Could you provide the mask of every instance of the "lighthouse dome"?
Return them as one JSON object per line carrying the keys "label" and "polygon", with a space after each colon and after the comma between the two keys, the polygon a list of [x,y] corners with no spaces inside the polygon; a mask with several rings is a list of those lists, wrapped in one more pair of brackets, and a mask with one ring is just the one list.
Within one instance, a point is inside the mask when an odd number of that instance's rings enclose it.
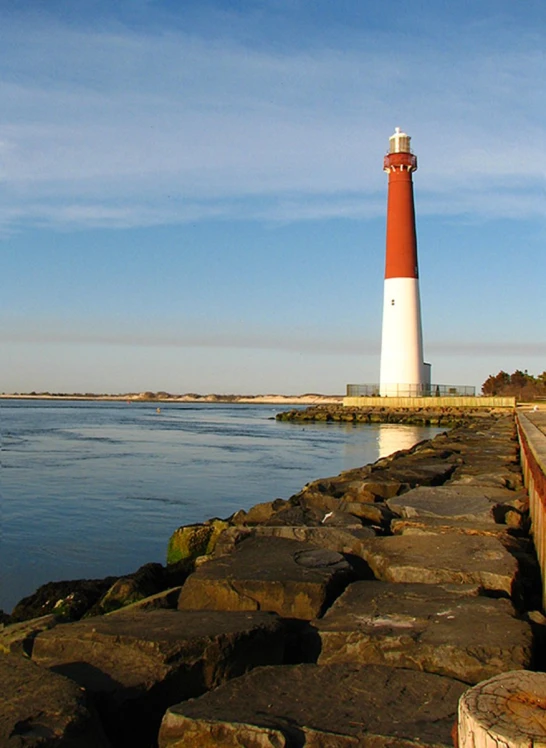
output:
{"label": "lighthouse dome", "polygon": [[389,139],[389,153],[411,153],[411,145],[410,147],[411,137],[397,127],[396,126],[395,132]]}

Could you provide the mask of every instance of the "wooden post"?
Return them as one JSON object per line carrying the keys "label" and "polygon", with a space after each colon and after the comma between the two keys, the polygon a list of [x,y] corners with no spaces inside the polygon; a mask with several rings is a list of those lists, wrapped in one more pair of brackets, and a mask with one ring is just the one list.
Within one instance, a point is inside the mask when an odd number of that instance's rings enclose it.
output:
{"label": "wooden post", "polygon": [[458,748],[546,748],[546,673],[538,673],[525,670],[519,670],[501,674],[478,684],[463,694],[459,701],[458,724]]}

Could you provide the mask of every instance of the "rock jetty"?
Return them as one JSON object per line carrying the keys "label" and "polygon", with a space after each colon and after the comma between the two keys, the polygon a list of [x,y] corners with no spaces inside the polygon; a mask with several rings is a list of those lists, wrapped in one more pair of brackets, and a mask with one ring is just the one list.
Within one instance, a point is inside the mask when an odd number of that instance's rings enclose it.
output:
{"label": "rock jetty", "polygon": [[364,423],[394,423],[427,426],[445,426],[452,427],[465,424],[469,418],[476,419],[487,419],[492,416],[503,415],[507,409],[477,407],[473,408],[469,407],[465,408],[445,406],[411,407],[390,407],[377,405],[372,407],[347,407],[340,404],[333,404],[323,403],[313,405],[304,409],[294,409],[276,415],[277,420],[299,422],[341,422]]}
{"label": "rock jetty", "polygon": [[20,602],[0,632],[0,664],[3,698],[0,708],[0,746],[133,747],[187,748],[207,746],[262,748],[397,748],[450,746],[460,696],[476,684],[512,670],[544,669],[544,629],[539,571],[529,535],[528,500],[522,481],[514,416],[505,412],[440,414],[458,427],[370,465],[309,483],[289,500],[267,500],[228,518],[177,528],[169,542],[167,567],[151,563],[126,578],[53,584]]}

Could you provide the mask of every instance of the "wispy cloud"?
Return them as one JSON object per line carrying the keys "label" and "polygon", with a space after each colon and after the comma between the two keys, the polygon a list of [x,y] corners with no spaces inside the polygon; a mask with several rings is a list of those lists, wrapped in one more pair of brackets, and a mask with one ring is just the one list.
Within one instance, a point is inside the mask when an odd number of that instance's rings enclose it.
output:
{"label": "wispy cloud", "polygon": [[427,351],[445,356],[484,357],[514,356],[519,355],[525,357],[546,356],[546,341],[532,341],[524,342],[511,340],[500,342],[483,341],[461,342],[451,341],[447,342],[433,341],[427,344]]}
{"label": "wispy cloud", "polygon": [[[45,323],[34,324],[27,319],[4,319],[0,329],[0,344],[50,344],[115,346],[122,349],[126,347],[165,348],[243,349],[294,352],[303,354],[379,356],[380,342],[378,337],[364,337],[358,329],[348,331],[344,334],[336,330],[299,329],[281,330],[249,324],[242,330],[228,323],[217,322],[213,329],[194,323],[186,322],[182,329],[169,329],[173,326],[165,325],[135,330],[129,325],[123,326],[97,322],[90,328],[89,323],[63,320],[49,320]],[[468,341],[446,340],[431,340],[426,343],[427,355],[432,357],[489,358],[520,356],[524,359],[546,356],[546,341],[521,341],[511,340],[501,341],[479,340]]]}
{"label": "wispy cloud", "polygon": [[455,39],[437,40],[437,47],[361,30],[358,45],[259,50],[234,38],[209,38],[177,30],[148,33],[129,31],[84,31],[49,22],[44,26],[15,23],[5,18],[0,33],[0,97],[3,115],[0,132],[0,223],[5,229],[21,222],[71,227],[156,225],[212,218],[287,220],[379,216],[384,209],[384,180],[379,163],[388,133],[396,123],[411,131],[423,169],[419,172],[420,210],[425,213],[523,217],[545,216],[546,153],[536,145],[542,142],[546,105],[539,91],[546,74],[546,59],[532,33],[508,50],[493,33],[482,37],[479,44],[462,51]]}

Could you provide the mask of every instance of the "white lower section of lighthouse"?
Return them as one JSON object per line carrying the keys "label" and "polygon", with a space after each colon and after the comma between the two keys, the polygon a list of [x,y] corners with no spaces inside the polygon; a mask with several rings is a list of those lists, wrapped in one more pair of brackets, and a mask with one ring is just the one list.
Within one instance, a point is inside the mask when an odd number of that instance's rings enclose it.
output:
{"label": "white lower section of lighthouse", "polygon": [[420,395],[425,385],[430,384],[430,366],[424,363],[419,288],[419,282],[417,278],[402,277],[385,279],[380,376],[380,396],[412,396]]}

